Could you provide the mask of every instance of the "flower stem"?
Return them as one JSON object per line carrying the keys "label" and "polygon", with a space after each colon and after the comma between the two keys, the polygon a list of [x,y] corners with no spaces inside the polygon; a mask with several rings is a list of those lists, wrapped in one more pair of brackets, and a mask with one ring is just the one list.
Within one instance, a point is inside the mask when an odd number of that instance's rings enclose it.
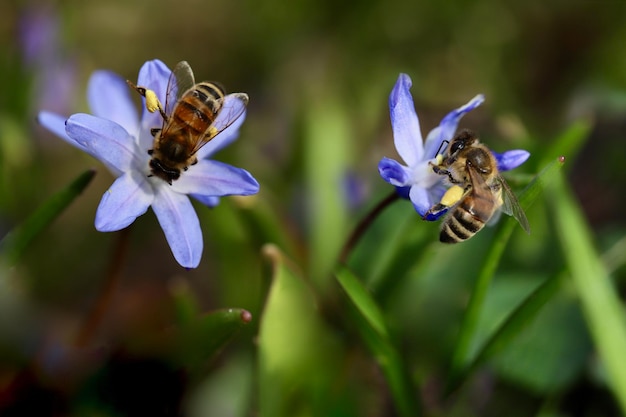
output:
{"label": "flower stem", "polygon": [[357,225],[344,245],[340,254],[339,263],[346,264],[350,254],[362,236],[373,222],[384,209],[401,196],[395,191],[393,191],[373,208]]}
{"label": "flower stem", "polygon": [[102,287],[99,296],[86,317],[79,330],[75,340],[75,345],[79,347],[86,346],[93,338],[103,319],[113,297],[114,291],[120,278],[125,254],[128,246],[130,231],[130,226],[116,233],[116,238],[111,256],[109,267]]}

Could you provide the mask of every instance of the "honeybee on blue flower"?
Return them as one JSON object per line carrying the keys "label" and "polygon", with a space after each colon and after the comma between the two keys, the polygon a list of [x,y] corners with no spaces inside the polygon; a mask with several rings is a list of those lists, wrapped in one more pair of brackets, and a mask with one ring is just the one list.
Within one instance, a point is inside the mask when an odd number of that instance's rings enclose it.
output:
{"label": "honeybee on blue flower", "polygon": [[152,158],[149,163],[152,174],[169,183],[179,178],[181,173],[197,163],[196,152],[232,124],[244,113],[249,97],[244,93],[235,93],[227,95],[219,84],[212,82],[203,82],[196,84],[191,68],[185,60],[176,65],[169,78],[166,93],[165,108],[161,103],[155,92],[143,86],[137,86],[127,79],[128,84],[146,99],[146,108],[151,112],[159,112],[163,119],[162,127],[150,129],[154,139],[153,148],[148,151]]}
{"label": "honeybee on blue flower", "polygon": [[[155,213],[175,258],[180,265],[187,268],[194,268],[199,265],[203,248],[203,239],[199,220],[189,196],[210,207],[217,205],[221,197],[229,195],[250,195],[258,192],[259,184],[248,171],[208,158],[213,154],[235,140],[246,115],[244,99],[240,96],[233,97],[232,107],[239,109],[233,113],[219,111],[212,125],[217,130],[209,130],[202,140],[202,145],[189,154],[183,151],[195,164],[170,166],[164,163],[165,168],[179,169],[178,178],[173,175],[156,175],[149,151],[155,148],[156,129],[164,129],[167,124],[157,105],[164,101],[169,104],[163,110],[169,112],[169,105],[179,102],[165,97],[169,94],[174,97],[174,89],[167,87],[173,78],[171,70],[161,61],[153,60],[145,63],[140,70],[137,83],[149,92],[140,118],[130,96],[131,91],[123,78],[109,71],[96,71],[90,79],[87,96],[93,114],[74,114],[68,118],[45,111],[39,113],[39,122],[67,142],[102,161],[117,178],[102,197],[95,216],[95,228],[102,232],[116,231],[127,227],[150,208]],[[219,104],[222,110],[231,107],[227,94]],[[161,154],[153,152],[154,157]]]}
{"label": "honeybee on blue flower", "polygon": [[449,212],[442,223],[440,241],[444,243],[457,243],[470,239],[501,211],[515,218],[526,232],[531,233],[527,218],[516,197],[504,179],[500,176],[495,157],[489,148],[484,145],[472,131],[465,129],[458,133],[448,145],[445,155],[437,155],[437,164],[430,163],[435,174],[445,176],[451,185],[442,198],[440,202],[431,207],[424,217],[438,217],[438,212]]}
{"label": "honeybee on blue flower", "polygon": [[[447,114],[436,128],[431,130],[424,141],[421,134],[419,122],[410,91],[411,79],[407,74],[400,74],[389,98],[390,113],[395,147],[405,164],[386,157],[379,162],[379,173],[384,180],[395,187],[402,197],[410,199],[415,209],[424,220],[435,221],[448,212],[450,208],[460,201],[463,194],[458,192],[459,186],[452,183],[441,168],[438,173],[435,167],[440,166],[447,148],[455,135],[460,119],[467,113],[479,106],[484,100],[484,95],[477,95],[464,105]],[[490,151],[499,173],[518,167],[527,160],[530,155],[526,150],[511,150],[501,154]]]}

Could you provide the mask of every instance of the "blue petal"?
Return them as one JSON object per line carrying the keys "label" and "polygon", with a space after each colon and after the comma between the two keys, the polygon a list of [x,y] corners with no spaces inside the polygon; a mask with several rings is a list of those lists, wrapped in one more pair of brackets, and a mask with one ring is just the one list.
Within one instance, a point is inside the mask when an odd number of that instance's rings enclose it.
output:
{"label": "blue petal", "polygon": [[120,230],[131,224],[139,216],[145,213],[152,202],[154,198],[152,187],[145,176],[136,171],[132,171],[123,175],[116,179],[109,189],[104,193],[96,213],[95,226],[98,231],[107,232]]}
{"label": "blue petal", "polygon": [[389,100],[390,114],[396,150],[408,166],[413,166],[423,158],[423,141],[420,129],[419,121],[416,113],[413,100],[409,90],[412,84],[409,76],[401,73],[390,95]]}
{"label": "blue petal", "polygon": [[147,61],[141,68],[138,75],[137,85],[146,87],[154,91],[161,100],[165,100],[166,91],[171,71],[162,61],[155,59],[156,60]]}
{"label": "blue petal", "polygon": [[410,173],[409,169],[398,162],[392,159],[384,157],[379,163],[378,167],[381,177],[387,182],[397,187],[403,187],[412,185]]}
{"label": "blue petal", "polygon": [[[440,202],[443,196],[449,187],[440,183],[435,186],[431,187],[428,191],[429,198],[433,205],[434,205]],[[431,221],[435,221],[439,219],[448,212],[448,208],[435,214],[422,215],[424,220]]]}
{"label": "blue petal", "polygon": [[134,135],[138,134],[139,130],[138,116],[136,108],[130,98],[130,89],[124,79],[110,71],[100,70],[93,73],[89,80],[87,96],[93,115],[113,121],[123,127],[130,133]]}
{"label": "blue petal", "polygon": [[38,122],[44,127],[71,145],[81,150],[86,151],[86,149],[81,145],[67,135],[65,123],[66,123],[66,118],[57,114],[45,111],[40,111],[37,117]]}
{"label": "blue petal", "polygon": [[[137,85],[153,90],[164,107],[166,104],[166,92],[171,71],[161,60],[153,60],[145,63],[140,70],[138,76]],[[155,128],[159,128],[163,125],[163,120],[159,112],[150,113],[145,107],[145,99],[142,99],[143,111],[141,121],[141,131],[138,139],[140,147],[144,150],[150,149],[152,146],[153,138],[150,133],[150,129]]]}
{"label": "blue petal", "polygon": [[529,158],[530,154],[528,151],[522,150],[512,150],[502,153],[492,152],[496,158],[499,171],[505,171],[510,170],[516,168],[521,165]]}
{"label": "blue petal", "polygon": [[212,160],[201,160],[194,166],[190,167],[188,171],[184,172],[178,180],[172,184],[172,189],[178,193],[209,196],[244,195],[248,195],[257,193],[259,189],[259,185],[249,172],[243,169],[234,167],[224,163]]}
{"label": "blue petal", "polygon": [[114,122],[86,114],[74,114],[66,121],[66,131],[68,136],[83,146],[88,153],[110,166],[122,172],[128,171],[141,162],[136,154],[137,149],[133,139],[124,128]]}
{"label": "blue petal", "polygon": [[163,185],[156,187],[157,194],[153,203],[152,207],[163,230],[169,245],[175,258],[180,265],[186,268],[196,268],[199,264],[201,258],[203,247],[203,239],[198,217],[189,199],[186,195],[180,194],[173,191],[170,186],[163,182]]}
{"label": "blue petal", "polygon": [[210,196],[194,194],[188,194],[192,197],[204,205],[211,208],[215,207],[219,204],[220,200],[220,198],[215,196]]}
{"label": "blue petal", "polygon": [[482,104],[484,100],[484,96],[481,93],[470,100],[469,102],[447,114],[441,121],[439,126],[434,129],[428,134],[425,145],[425,159],[431,159],[437,156],[437,152],[441,153],[445,147],[442,146],[443,141],[450,141],[453,137],[457,129],[460,119],[467,113]]}
{"label": "blue petal", "polygon": [[396,187],[396,191],[400,196],[401,198],[408,199],[410,198],[409,195],[411,187],[412,186],[406,186],[402,187]]}
{"label": "blue petal", "polygon": [[428,192],[428,190],[422,187],[416,186],[412,186],[409,193],[409,197],[416,211],[423,217],[428,210],[435,204]]}

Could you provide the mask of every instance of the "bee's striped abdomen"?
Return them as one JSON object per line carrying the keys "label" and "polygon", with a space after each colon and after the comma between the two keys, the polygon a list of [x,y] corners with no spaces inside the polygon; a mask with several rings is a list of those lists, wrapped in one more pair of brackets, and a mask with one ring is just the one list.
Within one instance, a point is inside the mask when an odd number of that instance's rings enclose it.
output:
{"label": "bee's striped abdomen", "polygon": [[174,110],[172,116],[177,123],[181,126],[185,126],[196,135],[200,135],[207,131],[217,116],[221,104],[219,100],[225,96],[224,90],[216,84],[207,82],[198,84],[183,94]]}
{"label": "bee's striped abdomen", "polygon": [[444,243],[457,243],[468,239],[481,230],[493,215],[496,207],[492,199],[488,198],[476,193],[471,193],[459,203],[459,204],[444,220],[440,234],[440,241]]}

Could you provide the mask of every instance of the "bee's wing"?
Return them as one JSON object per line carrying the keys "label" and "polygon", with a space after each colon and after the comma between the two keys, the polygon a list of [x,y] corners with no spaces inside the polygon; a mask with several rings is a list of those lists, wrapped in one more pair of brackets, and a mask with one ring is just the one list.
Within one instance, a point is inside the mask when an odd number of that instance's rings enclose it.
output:
{"label": "bee's wing", "polygon": [[482,175],[475,169],[473,165],[468,162],[466,165],[466,169],[469,175],[469,179],[473,190],[474,195],[482,199],[487,200],[494,200],[495,198],[490,186],[487,183]]}
{"label": "bee's wing", "polygon": [[502,189],[502,194],[503,202],[502,211],[507,214],[514,217],[520,224],[523,229],[530,235],[530,226],[527,218],[517,198],[503,178],[499,176],[498,180],[501,185]]}
{"label": "bee's wing", "polygon": [[248,101],[248,96],[244,93],[232,93],[218,100],[221,106],[217,117],[204,134],[202,138],[195,144],[192,154],[196,153],[199,149],[235,122],[245,111]]}
{"label": "bee's wing", "polygon": [[180,97],[190,88],[195,84],[194,76],[191,68],[186,61],[180,61],[174,68],[169,78],[166,92],[165,111],[168,116],[172,114],[174,108]]}

